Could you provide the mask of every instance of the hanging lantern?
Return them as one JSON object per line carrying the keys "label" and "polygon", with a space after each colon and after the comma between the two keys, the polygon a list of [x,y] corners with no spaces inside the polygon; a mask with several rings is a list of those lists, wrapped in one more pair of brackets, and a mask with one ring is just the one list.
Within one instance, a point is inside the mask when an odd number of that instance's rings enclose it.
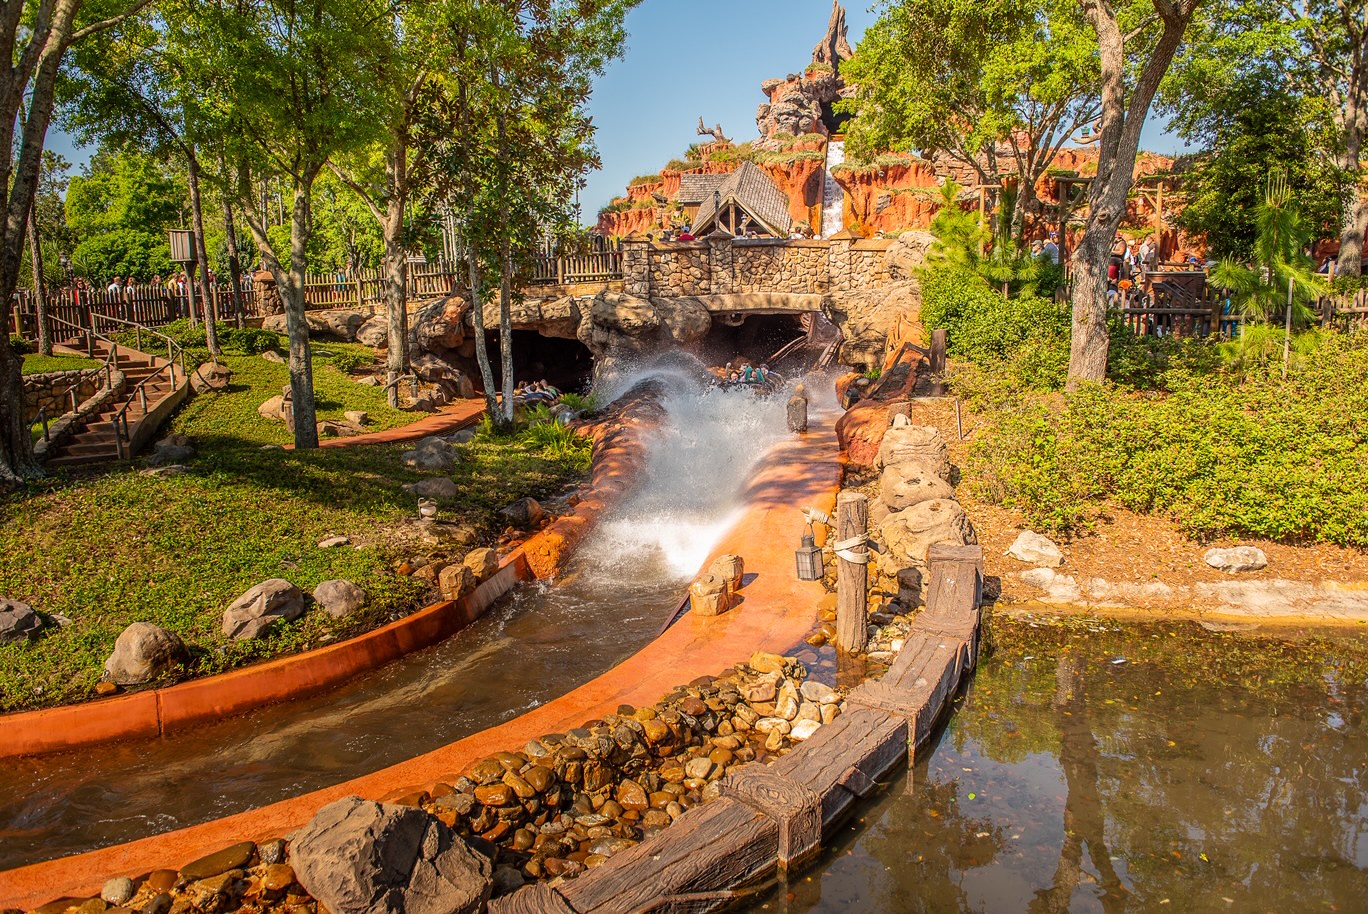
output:
{"label": "hanging lantern", "polygon": [[814,581],[821,580],[823,572],[822,550],[815,545],[814,536],[810,525],[807,533],[803,534],[800,548],[795,552],[796,572],[798,579],[804,581]]}

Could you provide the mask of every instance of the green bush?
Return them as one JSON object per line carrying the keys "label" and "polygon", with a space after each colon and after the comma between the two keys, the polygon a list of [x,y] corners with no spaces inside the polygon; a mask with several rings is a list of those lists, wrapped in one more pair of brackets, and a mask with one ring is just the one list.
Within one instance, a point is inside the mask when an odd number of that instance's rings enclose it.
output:
{"label": "green bush", "polygon": [[1326,542],[1362,548],[1367,544],[1365,492],[1367,405],[1363,380],[1364,333],[1352,335],[1316,334],[1315,353],[1284,381],[1279,363],[1240,376],[1218,369],[1181,347],[1175,349],[1161,379],[1166,393],[1124,390],[1112,384],[1086,386],[1059,399],[1035,396],[998,400],[990,429],[972,448],[969,478],[983,498],[1021,509],[1031,523],[1057,533],[1087,527],[1109,501],[1137,512],[1168,515],[1192,537],[1251,536],[1289,542]]}
{"label": "green bush", "polygon": [[343,373],[348,374],[364,367],[370,367],[374,365],[374,355],[352,350],[329,350],[320,352],[335,368]]}
{"label": "green bush", "polygon": [[222,348],[250,355],[256,355],[277,349],[282,340],[278,333],[258,328],[244,328],[228,327],[220,324],[218,330],[219,340]]}
{"label": "green bush", "polygon": [[33,345],[19,335],[11,335],[8,339],[9,345],[15,354],[21,356],[29,353],[35,351]]}

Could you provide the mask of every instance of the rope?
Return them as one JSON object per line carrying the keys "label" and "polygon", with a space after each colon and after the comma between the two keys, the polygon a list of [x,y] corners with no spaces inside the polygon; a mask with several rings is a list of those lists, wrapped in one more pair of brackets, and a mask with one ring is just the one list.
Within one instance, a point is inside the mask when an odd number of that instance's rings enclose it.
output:
{"label": "rope", "polygon": [[862,535],[836,542],[832,547],[837,556],[847,561],[858,564],[867,564],[869,560],[868,552],[854,552],[853,549],[863,546],[867,546],[867,536]]}

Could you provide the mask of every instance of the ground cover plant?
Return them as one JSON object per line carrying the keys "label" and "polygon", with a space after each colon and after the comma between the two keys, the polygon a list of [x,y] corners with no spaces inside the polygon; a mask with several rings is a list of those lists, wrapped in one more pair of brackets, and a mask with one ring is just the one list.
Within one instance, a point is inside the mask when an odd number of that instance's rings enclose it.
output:
{"label": "ground cover plant", "polygon": [[34,353],[24,355],[21,369],[23,375],[30,375],[51,372],[81,370],[98,367],[100,362],[83,357],[62,355],[44,356]]}
{"label": "ground cover plant", "polygon": [[1368,468],[1368,409],[1364,387],[1365,335],[1311,329],[1293,337],[1290,368],[1284,378],[1282,334],[1257,325],[1247,329],[1247,338],[1228,343],[1137,337],[1118,322],[1113,323],[1109,380],[1064,393],[1069,350],[1067,309],[1030,294],[1006,299],[976,277],[934,269],[927,272],[922,317],[927,330],[946,327],[955,389],[984,421],[971,449],[965,476],[977,497],[1019,510],[1035,529],[1064,534],[1086,531],[1111,505],[1168,517],[1193,538],[1260,537],[1287,543],[1325,542],[1361,548],[1368,544],[1364,479]]}
{"label": "ground cover plant", "polygon": [[[117,635],[132,621],[150,621],[178,633],[192,648],[190,675],[203,675],[312,647],[383,624],[423,604],[423,584],[394,573],[402,549],[386,532],[415,513],[416,497],[401,488],[427,475],[401,466],[402,445],[292,451],[276,447],[290,441],[284,424],[261,419],[256,407],[288,383],[286,368],[253,355],[225,353],[223,360],[234,372],[228,392],[195,396],[173,419],[171,430],[194,437],[200,450],[185,476],[149,479],[127,465],[95,475],[55,475],[0,501],[0,594],[29,603],[55,621],[33,644],[0,646],[0,710],[11,711],[89,698]],[[463,458],[447,473],[464,493],[458,504],[443,506],[442,517],[468,526],[480,541],[492,542],[502,529],[497,510],[521,496],[545,497],[586,469],[590,444],[555,432],[520,432],[458,446]],[[270,577],[284,577],[308,592],[322,580],[345,577],[368,591],[369,605],[338,623],[315,608],[262,640],[230,643],[220,632],[222,610],[241,592]],[[314,371],[320,418],[340,418],[349,408],[368,411],[377,430],[412,421],[416,416],[386,407],[382,389],[359,385],[321,357]],[[347,535],[352,545],[321,550],[316,543],[332,535]],[[319,348],[350,353],[358,348],[319,344]]]}

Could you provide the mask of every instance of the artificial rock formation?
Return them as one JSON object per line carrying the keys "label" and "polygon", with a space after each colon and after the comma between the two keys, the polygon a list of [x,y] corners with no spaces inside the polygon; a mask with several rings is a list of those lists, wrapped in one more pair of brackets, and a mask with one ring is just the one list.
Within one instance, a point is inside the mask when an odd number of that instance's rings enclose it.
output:
{"label": "artificial rock formation", "polygon": [[104,679],[117,685],[139,685],[158,678],[189,659],[188,649],[180,638],[168,630],[147,622],[134,622],[117,637],[114,650],[104,665]]}
{"label": "artificial rock formation", "polygon": [[276,623],[293,621],[305,612],[305,606],[303,594],[298,587],[283,579],[269,579],[246,591],[225,610],[222,622],[222,629],[225,635],[236,640],[241,640],[259,637]]}

